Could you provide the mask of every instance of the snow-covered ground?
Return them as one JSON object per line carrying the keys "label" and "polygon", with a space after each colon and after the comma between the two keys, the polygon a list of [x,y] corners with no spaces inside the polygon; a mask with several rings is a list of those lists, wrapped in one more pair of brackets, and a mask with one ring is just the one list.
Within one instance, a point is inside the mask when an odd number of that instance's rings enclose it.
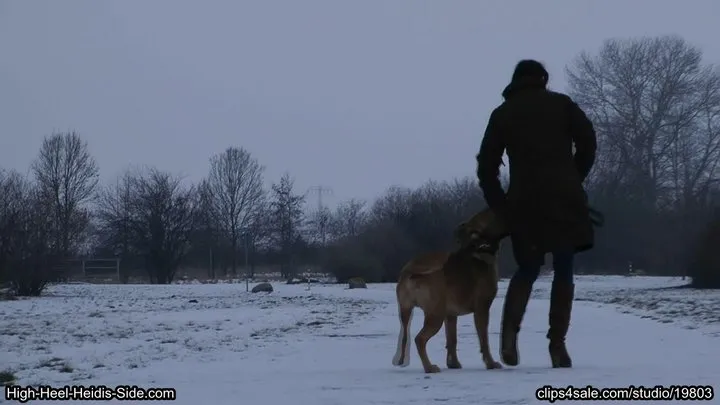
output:
{"label": "snow-covered ground", "polygon": [[[459,354],[464,370],[446,370],[443,331],[429,342],[430,358],[443,369],[440,374],[424,375],[414,347],[409,368],[391,367],[399,326],[394,299],[394,285],[370,285],[368,290],[348,290],[338,285],[275,285],[275,293],[246,294],[244,284],[193,284],[161,286],[131,285],[53,285],[44,298],[0,302],[0,369],[13,371],[19,385],[130,385],[177,388],[177,404],[233,404],[246,403],[319,405],[328,404],[535,404],[535,389],[546,385],[612,387],[720,383],[720,293],[668,288],[684,283],[678,279],[639,277],[577,277],[577,297],[568,342],[575,368],[557,371],[549,367],[546,338],[549,279],[539,279],[520,336],[521,365],[496,371],[483,368],[471,316],[459,318]],[[498,360],[498,337],[501,307],[507,283],[503,282],[491,318],[491,349]],[[422,312],[417,308],[411,329],[416,333],[422,324]]]}

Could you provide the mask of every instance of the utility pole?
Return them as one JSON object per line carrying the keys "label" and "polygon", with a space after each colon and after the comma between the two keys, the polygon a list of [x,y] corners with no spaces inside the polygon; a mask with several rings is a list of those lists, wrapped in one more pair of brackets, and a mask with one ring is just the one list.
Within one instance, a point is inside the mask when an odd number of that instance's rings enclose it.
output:
{"label": "utility pole", "polygon": [[333,191],[331,188],[320,185],[316,186],[313,186],[308,189],[309,192],[312,193],[316,194],[318,199],[318,211],[320,211],[323,207],[323,203],[322,199],[323,195],[332,195]]}
{"label": "utility pole", "polygon": [[248,230],[245,228],[242,234],[244,249],[244,261],[246,284],[246,291],[249,291],[249,280],[251,276],[249,265],[249,249],[250,235]]}
{"label": "utility pole", "polygon": [[[322,200],[323,195],[330,195],[334,192],[331,188],[319,185],[308,188],[308,192],[317,194],[317,212],[319,216],[323,209],[323,198]],[[320,238],[321,236],[321,241],[323,248],[326,243],[326,229],[319,230],[321,233]]]}

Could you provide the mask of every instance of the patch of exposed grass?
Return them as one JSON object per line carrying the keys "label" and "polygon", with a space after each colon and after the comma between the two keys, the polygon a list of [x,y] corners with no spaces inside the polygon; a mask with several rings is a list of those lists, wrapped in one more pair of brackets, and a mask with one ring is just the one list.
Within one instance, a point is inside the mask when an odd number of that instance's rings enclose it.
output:
{"label": "patch of exposed grass", "polygon": [[74,370],[67,362],[60,367],[58,371],[62,373],[72,373]]}
{"label": "patch of exposed grass", "polygon": [[6,386],[7,385],[13,384],[16,380],[16,376],[11,371],[7,370],[5,371],[0,371],[0,385]]}

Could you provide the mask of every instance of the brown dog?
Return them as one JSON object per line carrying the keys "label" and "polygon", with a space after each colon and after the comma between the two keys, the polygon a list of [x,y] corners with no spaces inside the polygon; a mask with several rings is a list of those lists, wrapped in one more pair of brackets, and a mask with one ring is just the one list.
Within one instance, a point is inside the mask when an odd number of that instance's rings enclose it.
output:
{"label": "brown dog", "polygon": [[426,373],[440,372],[440,368],[430,362],[426,350],[426,344],[445,324],[447,357],[447,367],[453,369],[462,368],[457,356],[457,316],[473,313],[480,349],[486,368],[493,369],[502,367],[491,355],[488,342],[488,328],[490,307],[497,293],[498,278],[497,261],[500,240],[504,237],[504,225],[492,211],[484,210],[458,226],[454,234],[460,245],[454,252],[434,253],[419,256],[407,263],[401,271],[396,289],[398,307],[401,326],[396,353],[392,362],[395,366],[406,367],[410,362],[410,349],[409,332],[413,309],[420,306],[425,315],[423,327],[415,338],[418,353]]}

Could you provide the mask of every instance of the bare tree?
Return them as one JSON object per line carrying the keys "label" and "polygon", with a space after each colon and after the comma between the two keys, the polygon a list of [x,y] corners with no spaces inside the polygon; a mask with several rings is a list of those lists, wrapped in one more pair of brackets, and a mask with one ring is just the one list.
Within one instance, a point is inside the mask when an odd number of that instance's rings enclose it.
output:
{"label": "bare tree", "polygon": [[101,197],[97,215],[101,228],[108,234],[107,238],[114,243],[118,249],[127,249],[144,258],[146,269],[152,283],[165,284],[172,282],[177,270],[188,252],[192,235],[197,223],[199,199],[194,187],[184,187],[180,178],[156,169],[149,169],[145,171],[129,172],[120,178],[116,186],[105,190]]}
{"label": "bare tree", "polygon": [[294,193],[294,181],[287,172],[281,178],[279,183],[271,185],[272,197],[269,206],[269,213],[273,230],[274,242],[280,253],[283,260],[282,272],[284,276],[289,276],[288,266],[292,265],[293,257],[295,248],[302,239],[301,228],[304,218],[303,208],[305,201],[305,196]]}
{"label": "bare tree", "polygon": [[[468,176],[445,183],[443,191],[446,206],[451,212],[456,221],[463,221],[470,216],[477,212],[485,206],[484,196],[478,184],[477,178]],[[509,177],[501,173],[501,182],[506,190],[509,182]]]}
{"label": "bare tree", "polygon": [[48,220],[46,200],[42,198],[37,188],[24,177],[15,172],[0,172],[0,240],[0,280],[9,281],[16,294],[22,296],[39,296],[49,281],[53,278],[52,269],[54,258],[50,249],[50,233],[47,226]]}
{"label": "bare tree", "polygon": [[64,256],[70,255],[83,235],[88,223],[88,213],[83,205],[92,197],[98,181],[98,167],[94,159],[90,154],[87,143],[75,132],[68,133],[56,133],[44,139],[39,155],[32,167],[41,195],[48,200],[54,217],[50,223],[54,237],[54,249],[60,254]]}
{"label": "bare tree", "polygon": [[680,208],[690,212],[695,211],[707,210],[712,200],[711,195],[720,183],[720,73],[717,69],[709,73],[703,86],[699,91],[697,97],[704,101],[695,113],[694,118],[686,127],[676,126],[670,130],[674,135],[673,143],[669,152],[670,156],[672,181],[668,182],[674,191],[674,201],[678,203]]}
{"label": "bare tree", "polygon": [[321,247],[325,247],[332,228],[332,213],[328,207],[324,206],[320,206],[319,208],[311,213],[308,221],[311,228],[311,233],[315,243]]}
{"label": "bare tree", "polygon": [[217,256],[219,248],[223,243],[223,233],[218,224],[212,210],[212,195],[206,178],[200,182],[197,189],[199,201],[197,221],[197,225],[195,228],[195,235],[193,239],[193,248],[200,249],[209,256],[208,278],[215,279],[217,275],[216,270],[217,270],[219,261]]}
{"label": "bare tree", "polygon": [[718,113],[720,86],[718,71],[711,66],[702,64],[702,52],[675,35],[661,37],[606,41],[597,55],[582,53],[571,67],[567,69],[571,95],[588,111],[598,131],[598,162],[591,181],[604,181],[611,194],[622,189],[625,194],[650,206],[674,204],[678,198],[693,199],[709,182],[717,179],[716,167],[720,158],[718,151]]}
{"label": "bare tree", "polygon": [[396,186],[391,186],[380,198],[376,199],[369,212],[369,220],[375,222],[393,222],[397,223],[406,220],[411,214],[411,197],[413,193],[413,189]]}
{"label": "bare tree", "polygon": [[[640,266],[670,269],[668,274],[685,274],[688,248],[709,218],[713,199],[720,182],[720,73],[715,66],[703,62],[702,51],[677,36],[606,40],[597,54],[582,53],[567,70],[571,95],[590,115],[598,133],[598,153],[596,166],[586,184],[594,204],[600,204],[615,224],[602,231],[616,236],[601,243],[614,254],[609,255],[596,248],[586,256],[597,264],[609,260],[631,261]],[[621,264],[616,262],[602,266]]]}
{"label": "bare tree", "polygon": [[276,222],[272,212],[271,200],[265,198],[259,211],[259,215],[255,216],[250,224],[247,242],[249,250],[249,262],[250,272],[249,277],[255,278],[255,269],[257,264],[258,252],[263,250],[267,251],[272,245],[275,234],[274,229]]}
{"label": "bare tree", "polygon": [[134,227],[138,249],[145,257],[151,282],[162,284],[171,283],[189,248],[191,237],[196,225],[198,202],[196,191],[194,187],[184,187],[180,178],[156,169],[150,169],[147,174],[137,177],[134,183],[135,187],[134,209],[135,213]]}
{"label": "bare tree", "polygon": [[98,239],[101,245],[112,250],[113,254],[122,258],[121,265],[121,278],[123,282],[128,282],[127,261],[135,252],[133,243],[135,242],[133,225],[135,220],[134,202],[134,182],[137,176],[131,171],[126,171],[112,184],[105,186],[98,192],[97,203],[97,208],[95,212]]}
{"label": "bare tree", "polygon": [[366,202],[358,199],[351,199],[341,203],[337,206],[331,222],[331,232],[336,239],[340,239],[350,237],[354,237],[360,234],[362,227],[366,224],[368,216],[366,210]]}
{"label": "bare tree", "polygon": [[25,179],[17,172],[7,172],[0,169],[0,272],[0,281],[8,280],[10,273],[10,263],[16,251],[16,240],[18,229],[26,201],[25,195],[26,183]]}
{"label": "bare tree", "polygon": [[229,241],[231,249],[231,270],[233,274],[237,274],[237,264],[238,248],[241,242],[247,244],[248,233],[251,229],[253,223],[261,213],[265,196],[265,191],[263,187],[263,174],[264,168],[253,158],[249,152],[242,148],[230,147],[220,154],[213,156],[210,161],[210,172],[203,186],[210,215],[214,223]]}

